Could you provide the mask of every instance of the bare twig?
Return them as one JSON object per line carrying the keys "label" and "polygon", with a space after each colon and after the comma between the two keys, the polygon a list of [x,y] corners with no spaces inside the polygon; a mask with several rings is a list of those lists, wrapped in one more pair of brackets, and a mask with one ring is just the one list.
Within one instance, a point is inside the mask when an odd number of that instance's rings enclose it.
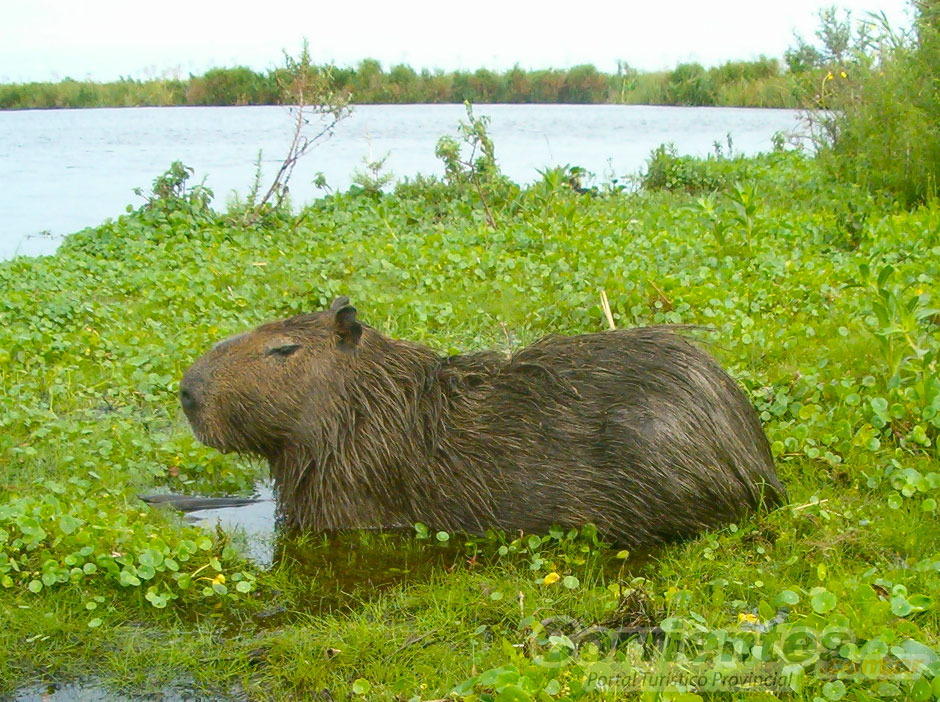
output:
{"label": "bare twig", "polygon": [[315,146],[321,138],[331,134],[338,122],[345,117],[345,113],[335,114],[319,132],[311,137],[307,137],[303,133],[304,127],[309,125],[310,121],[305,115],[309,112],[322,115],[324,112],[321,106],[309,106],[302,102],[292,108],[296,113],[293,137],[286,156],[265,195],[257,204],[251,215],[251,221],[257,218],[263,209],[271,200],[275,199],[275,207],[280,207],[288,191],[288,183],[292,175],[297,162]]}
{"label": "bare twig", "polygon": [[828,502],[828,498],[824,499],[813,502],[811,502],[795,507],[790,508],[795,512],[814,506],[822,505]]}
{"label": "bare twig", "polygon": [[601,306],[608,323],[610,330],[616,330],[616,326],[612,314],[609,302],[605,290],[600,290]]}
{"label": "bare twig", "polygon": [[673,308],[673,304],[671,300],[656,284],[652,279],[648,278],[649,283],[657,293],[660,299],[670,310]]}
{"label": "bare twig", "polygon": [[295,218],[291,226],[290,233],[293,234],[297,230],[300,225],[307,217],[309,213],[309,209],[304,209],[300,215]]}
{"label": "bare twig", "polygon": [[477,143],[473,142],[470,157],[465,161],[460,164],[467,168],[471,179],[480,197],[488,223],[493,230],[497,229],[496,221],[491,211],[479,180],[474,161],[477,149]]}
{"label": "bare twig", "polygon": [[[311,64],[307,42],[305,40],[299,59],[292,58],[285,52],[286,66],[284,73],[287,82],[281,86],[284,103],[292,104],[293,132],[288,151],[271,184],[263,196],[245,217],[243,225],[251,225],[268,206],[281,207],[288,194],[288,183],[298,161],[321,142],[323,138],[331,135],[338,123],[350,114],[349,96],[337,95],[332,88],[332,76],[328,69],[325,74]],[[321,127],[313,136],[305,132],[315,117],[322,121]]]}
{"label": "bare twig", "polygon": [[473,177],[473,181],[482,202],[487,220],[490,226],[493,230],[497,230],[497,225],[484,194],[477,175],[474,172]]}
{"label": "bare twig", "polygon": [[512,356],[512,344],[510,335],[506,323],[500,322],[501,327],[505,338],[506,346],[506,356],[509,360]]}

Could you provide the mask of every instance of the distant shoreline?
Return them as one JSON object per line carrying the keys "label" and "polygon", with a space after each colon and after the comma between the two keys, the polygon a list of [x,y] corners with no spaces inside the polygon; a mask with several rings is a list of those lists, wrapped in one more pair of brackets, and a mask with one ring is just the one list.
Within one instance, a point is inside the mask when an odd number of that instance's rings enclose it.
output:
{"label": "distant shoreline", "polygon": [[[351,95],[351,104],[461,104],[467,101],[477,104],[585,104],[783,108],[812,108],[816,71],[793,72],[775,58],[762,57],[753,61],[730,62],[707,69],[696,63],[681,64],[671,71],[641,72],[622,64],[616,73],[605,73],[588,64],[567,69],[524,70],[518,67],[505,71],[417,71],[403,64],[385,70],[377,61],[368,58],[353,68],[311,65],[310,71],[326,80],[336,93]],[[0,110],[93,108],[100,107],[233,106],[284,104],[281,86],[284,68],[259,73],[245,67],[212,69],[201,75],[178,78],[139,80],[127,78],[108,82],[80,81],[68,78],[59,81],[0,84]]]}
{"label": "distant shoreline", "polygon": [[[689,105],[622,103],[527,103],[480,102],[472,104],[480,106],[497,106],[501,105],[559,107],[569,106],[574,107],[652,107],[684,109],[688,108],[711,109],[783,110],[818,109],[809,107],[756,106],[746,105]],[[152,104],[130,105],[99,105],[84,107],[59,106],[0,108],[0,112],[17,112],[40,111],[49,112],[79,110],[115,110],[152,108],[157,109],[182,108],[187,109],[263,107],[293,107],[285,103],[270,103],[272,104],[230,105],[180,105],[170,104],[156,105]],[[364,103],[350,102],[351,107],[381,107],[458,106],[462,104],[453,102],[425,103]]]}

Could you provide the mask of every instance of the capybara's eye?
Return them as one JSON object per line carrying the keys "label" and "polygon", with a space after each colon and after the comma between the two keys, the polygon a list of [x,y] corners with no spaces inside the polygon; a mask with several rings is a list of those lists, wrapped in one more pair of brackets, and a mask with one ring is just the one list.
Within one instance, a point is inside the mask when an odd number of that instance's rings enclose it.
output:
{"label": "capybara's eye", "polygon": [[272,356],[286,357],[291,355],[300,348],[300,344],[288,344],[276,347],[267,350],[265,355]]}

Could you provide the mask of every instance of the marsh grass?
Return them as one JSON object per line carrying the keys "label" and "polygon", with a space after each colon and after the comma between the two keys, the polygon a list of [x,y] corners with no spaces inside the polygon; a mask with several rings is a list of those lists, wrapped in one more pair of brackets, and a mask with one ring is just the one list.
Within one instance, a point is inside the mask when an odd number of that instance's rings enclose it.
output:
{"label": "marsh grass", "polygon": [[[564,69],[523,70],[517,66],[501,73],[487,70],[445,72],[414,69],[404,64],[383,68],[377,60],[366,59],[350,67],[316,66],[321,75],[332,75],[338,90],[351,93],[356,104],[472,103],[497,103],[703,105],[793,108],[813,105],[799,86],[805,82],[801,74],[789,72],[775,59],[762,57],[754,61],[731,61],[708,69],[698,64],[683,64],[672,71],[640,72],[622,62],[617,73],[607,74],[588,64]],[[71,80],[0,85],[0,109],[13,109],[195,105],[205,106],[287,104],[281,88],[281,69],[257,72],[245,67],[214,68],[202,75],[178,76],[140,80],[128,78],[106,83]]]}

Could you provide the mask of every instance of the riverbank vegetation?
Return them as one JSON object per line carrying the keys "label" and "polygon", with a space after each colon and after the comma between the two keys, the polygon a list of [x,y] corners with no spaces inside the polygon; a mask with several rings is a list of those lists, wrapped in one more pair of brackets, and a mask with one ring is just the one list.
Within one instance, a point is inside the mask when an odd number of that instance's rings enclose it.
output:
{"label": "riverbank vegetation", "polygon": [[[603,73],[590,64],[566,69],[525,70],[518,67],[505,71],[417,71],[406,64],[384,69],[379,62],[368,58],[354,67],[318,66],[319,70],[332,76],[338,90],[347,90],[358,104],[461,103],[467,100],[477,103],[661,104],[775,107],[802,107],[800,95],[801,78],[787,73],[776,59],[762,58],[755,61],[729,62],[709,70],[696,63],[679,65],[675,70],[644,73],[622,64],[616,74]],[[0,109],[208,105],[250,105],[281,104],[282,96],[278,89],[278,71],[258,72],[246,67],[212,69],[202,75],[144,80],[126,79],[105,83],[67,79],[54,83],[25,83],[0,86]]]}
{"label": "riverbank vegetation", "polygon": [[[530,187],[503,178],[485,120],[473,118],[438,146],[446,177],[413,177],[383,190],[381,168],[363,174],[356,186],[293,210],[281,198],[213,210],[211,196],[180,163],[158,179],[145,206],[67,238],[57,255],[0,263],[0,437],[4,490],[0,500],[0,697],[31,683],[90,678],[108,690],[157,695],[181,689],[224,699],[500,700],[806,700],[940,699],[940,453],[940,211],[930,150],[914,155],[906,171],[881,180],[852,169],[864,159],[881,168],[882,144],[913,144],[937,113],[895,62],[926,72],[936,27],[923,14],[916,34],[874,59],[839,121],[809,124],[820,156],[783,148],[749,159],[721,153],[699,160],[659,148],[640,176],[598,181],[572,165],[548,170]],[[603,546],[593,529],[470,539],[417,525],[403,534],[278,535],[272,564],[247,559],[246,535],[197,527],[137,499],[144,491],[249,494],[266,471],[256,462],[208,450],[193,439],[175,398],[182,370],[213,341],[266,320],[323,308],[338,294],[350,294],[362,318],[388,334],[429,344],[444,354],[483,348],[515,349],[541,335],[663,323],[687,323],[741,384],[759,412],[791,504],[650,554],[628,554]],[[889,86],[914,120],[886,120],[883,136],[858,139]]]}
{"label": "riverbank vegetation", "polygon": [[[620,61],[616,73],[606,73],[589,64],[565,69],[526,70],[518,66],[505,71],[488,70],[464,71],[417,70],[405,64],[385,68],[375,59],[367,59],[352,67],[321,65],[312,67],[339,93],[347,93],[355,104],[460,103],[550,103],[773,107],[780,108],[819,107],[819,81],[844,58],[839,30],[848,23],[830,10],[823,13],[823,29],[812,44],[803,40],[781,60],[761,56],[757,60],[730,61],[709,68],[697,63],[683,63],[668,71],[642,72]],[[58,82],[40,82],[0,85],[0,109],[160,106],[202,106],[292,104],[283,89],[286,68],[257,71],[243,66],[228,68],[214,68],[201,75],[174,76],[144,80],[128,78],[106,83],[66,78]]]}
{"label": "riverbank vegetation", "polygon": [[911,32],[897,32],[884,23],[860,26],[852,33],[849,25],[834,25],[838,39],[829,42],[836,50],[828,57],[830,69],[822,79],[820,90],[821,100],[831,110],[816,115],[811,124],[812,139],[819,150],[820,159],[835,178],[859,183],[873,190],[889,190],[905,206],[936,198],[940,172],[940,59],[940,6],[935,1],[916,4],[916,18]]}

